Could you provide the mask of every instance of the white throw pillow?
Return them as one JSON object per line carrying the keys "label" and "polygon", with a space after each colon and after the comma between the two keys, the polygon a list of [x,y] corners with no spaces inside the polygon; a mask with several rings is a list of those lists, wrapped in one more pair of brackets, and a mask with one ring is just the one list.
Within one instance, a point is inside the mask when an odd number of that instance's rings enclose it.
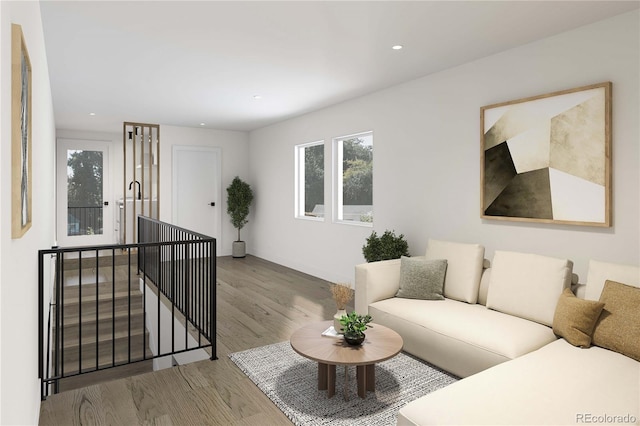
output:
{"label": "white throw pillow", "polygon": [[637,266],[619,264],[590,260],[587,278],[585,294],[585,299],[598,301],[600,297],[606,281],[610,280],[619,282],[638,287],[640,287],[640,268]]}
{"label": "white throw pillow", "polygon": [[429,260],[438,259],[447,259],[447,267],[444,286],[444,296],[448,298],[474,304],[478,301],[478,292],[483,268],[484,254],[484,247],[478,244],[458,243],[429,239],[425,257]]}
{"label": "white throw pillow", "polygon": [[556,306],[559,298],[565,288],[570,288],[573,264],[570,260],[555,258],[532,254],[502,251],[496,251],[494,255],[487,298],[487,307],[502,312],[547,325],[552,326]]}

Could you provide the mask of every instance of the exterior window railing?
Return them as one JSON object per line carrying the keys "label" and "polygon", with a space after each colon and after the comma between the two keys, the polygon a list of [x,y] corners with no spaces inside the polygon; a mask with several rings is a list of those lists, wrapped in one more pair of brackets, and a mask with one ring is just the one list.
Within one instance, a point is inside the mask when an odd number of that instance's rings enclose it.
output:
{"label": "exterior window railing", "polygon": [[91,206],[87,207],[68,207],[67,236],[99,234],[100,236],[103,232],[103,206]]}

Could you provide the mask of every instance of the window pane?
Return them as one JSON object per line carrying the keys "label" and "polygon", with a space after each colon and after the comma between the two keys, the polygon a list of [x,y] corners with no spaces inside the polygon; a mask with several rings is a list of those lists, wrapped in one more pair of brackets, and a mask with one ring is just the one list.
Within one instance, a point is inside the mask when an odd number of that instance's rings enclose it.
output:
{"label": "window pane", "polygon": [[77,150],[67,150],[67,203],[68,209],[67,236],[84,235],[94,235],[103,233],[103,185],[102,181],[103,171],[103,153],[99,151]]}
{"label": "window pane", "polygon": [[311,146],[305,148],[304,163],[305,174],[304,191],[304,212],[305,216],[324,217],[324,144]]}
{"label": "window pane", "polygon": [[324,142],[316,142],[296,146],[296,207],[295,216],[299,218],[304,217],[309,217],[324,218]]}
{"label": "window pane", "polygon": [[373,137],[371,133],[367,133],[339,140],[338,147],[341,151],[341,172],[342,176],[340,192],[343,200],[337,199],[338,210],[338,220],[369,223],[373,222],[373,172]]}

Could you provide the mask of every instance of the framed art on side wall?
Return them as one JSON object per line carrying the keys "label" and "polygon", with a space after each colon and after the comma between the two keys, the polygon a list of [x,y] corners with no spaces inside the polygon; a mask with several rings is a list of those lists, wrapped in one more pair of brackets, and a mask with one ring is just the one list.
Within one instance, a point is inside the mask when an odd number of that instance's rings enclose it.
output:
{"label": "framed art on side wall", "polygon": [[611,223],[611,84],[606,82],[583,87],[481,107],[480,114],[481,138],[481,218],[489,219],[609,227]]}
{"label": "framed art on side wall", "polygon": [[31,226],[32,220],[32,167],[31,94],[32,87],[31,80],[31,65],[22,30],[20,25],[12,24],[12,41],[11,58],[12,68],[11,75],[12,81],[11,85],[12,95],[11,145],[12,169],[12,239],[21,238]]}

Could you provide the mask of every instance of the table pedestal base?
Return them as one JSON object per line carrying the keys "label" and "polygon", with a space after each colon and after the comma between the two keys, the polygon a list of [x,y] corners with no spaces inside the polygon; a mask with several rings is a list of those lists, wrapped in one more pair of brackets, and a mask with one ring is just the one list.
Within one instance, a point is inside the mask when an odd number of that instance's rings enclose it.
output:
{"label": "table pedestal base", "polygon": [[[357,390],[358,396],[361,398],[366,398],[367,391],[375,392],[375,364],[369,364],[356,366]],[[322,363],[318,362],[318,390],[327,390],[327,397],[330,398],[335,395],[336,369],[336,365]],[[344,388],[345,399],[348,399],[347,388],[348,373],[346,365],[345,367],[345,390]]]}

